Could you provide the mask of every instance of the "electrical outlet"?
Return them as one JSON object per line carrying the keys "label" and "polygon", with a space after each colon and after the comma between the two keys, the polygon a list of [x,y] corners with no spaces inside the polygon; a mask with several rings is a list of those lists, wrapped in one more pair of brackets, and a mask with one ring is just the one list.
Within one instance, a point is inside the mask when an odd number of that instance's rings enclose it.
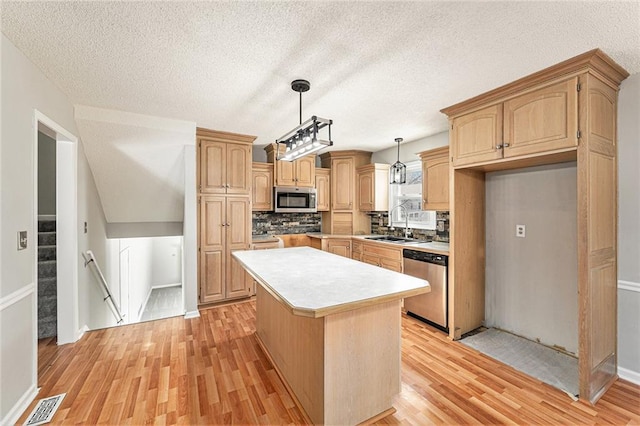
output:
{"label": "electrical outlet", "polygon": [[526,230],[526,226],[524,225],[516,225],[516,237],[518,237],[525,238]]}
{"label": "electrical outlet", "polygon": [[27,231],[19,231],[18,234],[18,250],[23,250],[27,248]]}

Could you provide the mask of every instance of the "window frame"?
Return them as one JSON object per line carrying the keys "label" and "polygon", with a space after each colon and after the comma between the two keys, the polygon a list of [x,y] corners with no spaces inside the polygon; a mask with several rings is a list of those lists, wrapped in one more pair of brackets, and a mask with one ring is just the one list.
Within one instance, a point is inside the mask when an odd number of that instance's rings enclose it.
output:
{"label": "window frame", "polygon": [[[407,168],[407,183],[403,184],[393,184],[389,183],[389,198],[388,227],[405,228],[404,210],[397,206],[402,205],[406,207],[408,203],[418,205],[418,209],[412,208],[409,212],[408,228],[415,229],[436,230],[436,212],[421,210],[422,192],[422,162],[419,160],[404,163]],[[411,190],[418,191],[403,195],[402,190],[406,190],[409,185],[414,186]],[[411,220],[411,215],[415,216],[419,211],[421,218],[419,221]],[[404,203],[401,199],[404,198]]]}

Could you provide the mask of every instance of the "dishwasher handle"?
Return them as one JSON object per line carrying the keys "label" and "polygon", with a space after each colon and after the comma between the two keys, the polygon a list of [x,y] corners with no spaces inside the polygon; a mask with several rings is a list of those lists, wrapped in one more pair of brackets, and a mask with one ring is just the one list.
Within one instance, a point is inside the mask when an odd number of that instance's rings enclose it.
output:
{"label": "dishwasher handle", "polygon": [[448,256],[415,250],[407,249],[403,249],[403,258],[408,259],[435,264],[443,266],[448,266]]}

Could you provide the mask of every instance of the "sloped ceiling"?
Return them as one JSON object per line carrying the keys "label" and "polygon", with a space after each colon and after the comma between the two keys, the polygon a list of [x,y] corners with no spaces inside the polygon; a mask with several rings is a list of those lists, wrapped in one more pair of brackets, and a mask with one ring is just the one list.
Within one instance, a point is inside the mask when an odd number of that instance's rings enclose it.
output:
{"label": "sloped ceiling", "polygon": [[195,144],[195,123],[76,105],[75,116],[78,128],[103,206],[106,219],[108,223],[131,222],[182,222],[184,207],[184,146]]}
{"label": "sloped ceiling", "polygon": [[[258,136],[256,145],[268,144],[298,124],[298,95],[290,89],[290,82],[301,77],[311,81],[311,90],[303,95],[303,121],[313,114],[334,120],[332,131],[335,149],[362,149],[376,151],[393,146],[396,136],[411,141],[444,131],[448,121],[438,110],[599,46],[632,74],[640,71],[640,1],[619,1],[407,2],[311,1],[289,2],[201,2],[181,1],[135,2],[85,1],[45,2],[2,1],[2,32],[66,93],[74,104],[193,122],[202,127]],[[173,207],[164,220],[180,216],[175,208],[177,176],[168,187],[152,184],[160,173],[149,170],[152,162],[168,176],[179,175],[172,134],[133,125],[108,124],[95,117],[78,121],[109,221],[154,220],[158,212],[110,207],[111,200],[122,199],[122,203],[167,203]],[[123,170],[128,163],[136,163],[135,173]],[[131,159],[138,152],[139,162]]]}

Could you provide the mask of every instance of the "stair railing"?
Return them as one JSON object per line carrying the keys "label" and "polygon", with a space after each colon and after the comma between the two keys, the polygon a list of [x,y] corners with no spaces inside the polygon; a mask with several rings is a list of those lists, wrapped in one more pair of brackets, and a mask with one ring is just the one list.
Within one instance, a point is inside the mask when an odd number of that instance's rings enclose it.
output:
{"label": "stair railing", "polygon": [[103,299],[107,304],[112,312],[118,324],[122,323],[124,319],[116,302],[112,296],[107,281],[103,275],[92,251],[89,250],[85,253],[81,253],[85,261],[84,267],[92,265],[91,269],[98,283],[103,295]]}

